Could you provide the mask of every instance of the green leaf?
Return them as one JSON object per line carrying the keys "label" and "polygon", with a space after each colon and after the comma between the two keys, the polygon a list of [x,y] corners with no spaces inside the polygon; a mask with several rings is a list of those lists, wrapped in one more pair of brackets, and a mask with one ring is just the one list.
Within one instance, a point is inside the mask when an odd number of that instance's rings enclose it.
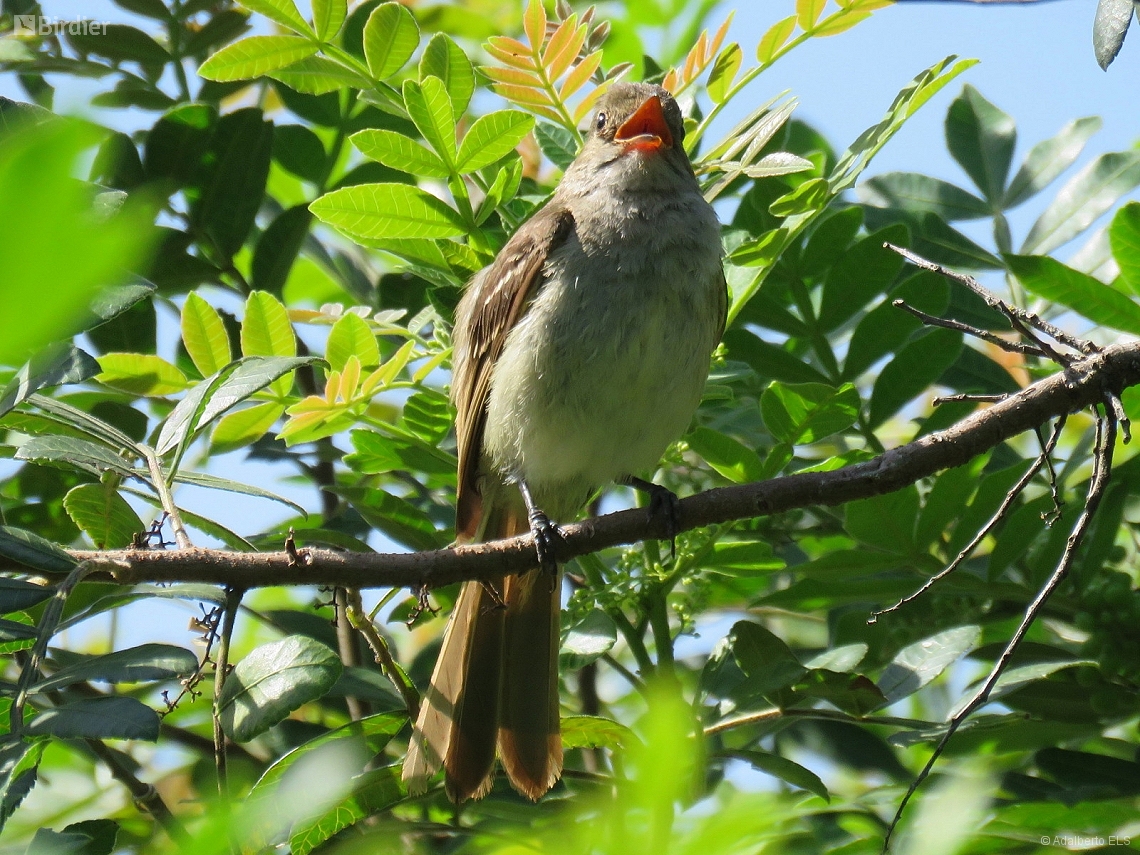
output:
{"label": "green leaf", "polygon": [[465,234],[467,230],[462,217],[445,202],[418,188],[403,184],[364,184],[333,191],[312,202],[309,208],[318,218],[353,238],[373,240],[396,238],[436,238],[453,237]]}
{"label": "green leaf", "polygon": [[199,75],[208,80],[223,82],[253,79],[284,68],[317,53],[318,45],[305,38],[289,35],[276,35],[262,36],[254,35],[231,44],[211,56],[198,70]]}
{"label": "green leaf", "polygon": [[942,180],[918,173],[892,172],[871,178],[862,185],[860,194],[863,200],[876,207],[893,208],[922,213],[932,212],[949,221],[974,219],[992,216],[992,211],[985,201],[963,189]]}
{"label": "green leaf", "polygon": [[199,664],[195,654],[182,648],[165,644],[150,643],[100,656],[84,657],[80,660],[59,670],[34,685],[31,691],[37,693],[55,690],[81,682],[89,681],[113,683],[131,683],[172,680],[192,674],[197,670]]}
{"label": "green leaf", "polygon": [[24,610],[52,597],[54,592],[53,588],[17,579],[5,577],[0,577],[0,614],[8,614]]}
{"label": "green leaf", "polygon": [[924,551],[933,546],[952,525],[960,520],[969,499],[977,486],[982,470],[989,459],[989,454],[979,456],[967,464],[940,473],[925,498],[916,529],[916,547]]}
{"label": "green leaf", "polygon": [[227,415],[218,422],[211,437],[210,448],[212,453],[221,454],[249,445],[264,436],[284,413],[284,406],[275,402],[264,402]]}
{"label": "green leaf", "polygon": [[411,57],[419,44],[420,34],[418,24],[409,9],[397,2],[387,2],[379,5],[371,13],[364,27],[363,46],[369,70],[376,79],[383,80],[391,76],[401,69]]}
{"label": "green leaf", "polygon": [[27,849],[25,855],[110,855],[115,850],[119,827],[118,823],[109,819],[83,821],[69,824],[60,832],[45,828],[38,829]]}
{"label": "green leaf", "polygon": [[307,126],[296,124],[276,124],[274,130],[272,156],[279,165],[294,175],[313,184],[319,184],[323,178],[326,156],[324,144],[316,133]]}
{"label": "green leaf", "polygon": [[255,291],[247,298],[240,336],[242,351],[245,356],[265,356],[294,357],[296,353],[296,339],[286,309],[280,301],[268,293]]}
{"label": "green leaf", "polygon": [[259,13],[295,32],[302,35],[309,35],[313,32],[301,16],[292,0],[241,0],[242,5],[254,12]]}
{"label": "green leaf", "polygon": [[803,675],[806,670],[783,641],[760,624],[748,621],[737,621],[730,630],[729,637],[733,656],[738,666],[748,679],[734,695],[742,698],[747,697],[764,696],[791,685]]}
{"label": "green leaf", "polygon": [[51,742],[46,739],[28,741],[21,739],[6,739],[0,746],[0,827],[5,823],[33,787],[37,777],[39,764],[45,749]]}
{"label": "green leaf", "polygon": [[454,40],[444,33],[436,33],[429,42],[420,58],[419,75],[421,85],[425,84],[428,77],[435,77],[441,81],[449,97],[453,112],[453,123],[458,122],[467,109],[475,88],[475,78],[474,69],[469,58]]}
{"label": "green leaf", "polygon": [[1034,146],[1008,186],[1002,205],[1003,211],[1013,208],[1039,192],[1047,186],[1076,161],[1088,140],[1102,125],[1101,118],[1093,116],[1074,120],[1065,125],[1057,135]]}
{"label": "green leaf", "polygon": [[1016,127],[1013,119],[987,100],[975,89],[967,83],[961,95],[952,102],[945,121],[946,142],[951,154],[973,180],[988,201],[997,206],[1004,196],[1005,187],[1016,139]]}
{"label": "green leaf", "polygon": [[922,325],[918,319],[902,309],[893,305],[894,299],[902,299],[910,306],[934,315],[940,315],[948,308],[950,287],[944,278],[927,271],[922,271],[906,280],[890,294],[890,298],[871,310],[860,320],[851,337],[844,363],[843,378],[852,381],[868,370],[880,359],[902,346]]}
{"label": "green leaf", "polygon": [[919,507],[917,488],[912,484],[894,492],[848,503],[845,507],[845,527],[848,533],[861,542],[894,554],[910,555],[916,553],[915,530]]}
{"label": "green leaf", "polygon": [[1048,256],[1006,256],[1008,267],[1026,289],[1038,296],[1065,306],[1099,325],[1113,328],[1140,335],[1140,305],[1124,294],[1092,277],[1073,269]]}
{"label": "green leaf", "polygon": [[174,477],[174,481],[210,489],[214,489],[271,500],[286,505],[299,513],[307,516],[305,509],[294,501],[258,487],[203,473],[184,470],[179,470]]}
{"label": "green leaf", "polygon": [[884,671],[877,684],[890,704],[910,696],[939,676],[944,670],[974,648],[981,638],[981,627],[974,625],[967,625],[943,631],[906,647],[898,653]]}
{"label": "green leaf", "polygon": [[416,550],[430,550],[440,548],[444,545],[445,539],[425,513],[407,501],[378,489],[358,488],[347,488],[340,491],[353,507],[368,523],[399,543]]}
{"label": "green leaf", "polygon": [[1132,20],[1135,7],[1126,0],[1099,0],[1094,16],[1093,29],[1093,39],[1094,55],[1101,70],[1106,70],[1119,53]]}
{"label": "green leaf", "polygon": [[449,168],[437,154],[402,134],[393,131],[381,129],[369,129],[354,134],[350,139],[354,146],[366,156],[396,170],[420,177],[446,178],[450,173]]}
{"label": "green leaf", "polygon": [[450,404],[446,396],[436,391],[428,389],[413,394],[405,403],[402,415],[403,424],[416,435],[427,443],[436,444],[442,441],[452,426],[452,412]]}
{"label": "green leaf", "polygon": [[316,34],[321,41],[330,41],[339,31],[344,23],[347,13],[347,0],[312,0],[313,21]]}
{"label": "green leaf", "polygon": [[876,125],[864,131],[841,157],[829,177],[832,194],[836,195],[852,187],[875,154],[900,130],[903,124],[922,106],[953,79],[977,63],[974,59],[959,60],[954,56],[950,56],[923,71],[899,92],[882,120]]}
{"label": "green leaf", "polygon": [[845,384],[838,388],[823,384],[806,384],[788,385],[774,381],[763,393],[760,404],[761,413],[765,424],[774,437],[790,445],[809,444],[849,427],[858,417],[860,406],[859,393],[852,384]]}
{"label": "green leaf", "polygon": [[251,283],[254,290],[267,292],[276,296],[280,296],[298,258],[301,249],[308,235],[313,216],[306,204],[299,204],[282,212],[272,221],[259,238],[254,253],[251,268],[252,279]]}
{"label": "green leaf", "polygon": [[17,448],[16,459],[59,462],[82,469],[98,476],[109,470],[129,478],[135,474],[129,461],[104,446],[73,437],[48,434],[30,438]]}
{"label": "green leaf", "polygon": [[89,379],[98,373],[99,365],[91,356],[69,343],[60,342],[51,344],[22,366],[0,395],[0,416],[4,415],[42,388],[80,382]]}
{"label": "green leaf", "polygon": [[593,662],[610,651],[617,642],[617,628],[612,618],[602,610],[594,608],[583,619],[569,629],[562,643],[559,657],[560,667],[564,670],[577,670]]}
{"label": "green leaf", "polygon": [[451,170],[455,169],[456,157],[456,125],[451,100],[443,82],[435,77],[426,77],[421,83],[408,79],[403,86],[403,98],[410,117],[422,135]]}
{"label": "green leaf", "polygon": [[883,368],[875,382],[871,398],[869,421],[872,428],[882,424],[908,402],[928,389],[957,359],[963,345],[961,333],[943,329],[935,329],[909,343]]}
{"label": "green leaf", "polygon": [[384,474],[398,470],[427,473],[446,477],[450,480],[454,475],[457,465],[455,456],[418,437],[397,438],[387,437],[372,430],[353,430],[351,436],[355,452],[344,457],[345,464],[355,471],[365,474]]}
{"label": "green leaf", "polygon": [[131,697],[116,696],[84,699],[42,711],[31,720],[26,729],[28,735],[44,735],[62,739],[84,738],[105,739],[127,739],[154,742],[158,739],[160,722],[154,710]]}
{"label": "green leaf", "polygon": [[836,672],[845,672],[850,671],[864,659],[869,649],[867,644],[859,642],[825,650],[805,663],[805,667],[812,669],[824,669]]}
{"label": "green leaf", "polygon": [[96,358],[102,371],[94,379],[107,386],[134,395],[150,397],[160,397],[184,390],[189,385],[184,373],[175,366],[158,356],[151,354],[129,353],[106,353]]}
{"label": "green leaf", "polygon": [[170,54],[152,38],[141,30],[124,24],[104,23],[97,34],[93,31],[86,33],[68,31],[67,40],[79,51],[106,57],[118,61],[131,61],[150,66],[161,66],[171,60]]}
{"label": "green leaf", "polygon": [[745,483],[759,480],[763,477],[764,466],[757,453],[734,438],[706,427],[698,427],[686,435],[686,441],[713,469],[734,483]]}
{"label": "green leaf", "polygon": [[191,292],[187,297],[181,313],[181,331],[186,350],[194,364],[204,377],[218,372],[231,361],[230,341],[218,311],[195,292]]}
{"label": "green leaf", "polygon": [[309,56],[282,68],[269,72],[270,77],[301,93],[312,95],[324,95],[347,88],[366,89],[370,87],[369,81],[353,69],[321,56]]}
{"label": "green leaf", "polygon": [[598,716],[574,715],[562,717],[560,724],[563,748],[568,750],[578,748],[606,748],[620,750],[638,744],[638,738],[630,728],[610,719]]}
{"label": "green leaf", "polygon": [[773,216],[782,218],[822,211],[832,196],[827,180],[820,178],[815,178],[805,181],[793,190],[772,202],[768,209]]}
{"label": "green leaf", "polygon": [[110,484],[80,484],[68,492],[63,499],[64,509],[75,524],[90,537],[96,549],[116,549],[130,546],[136,533],[143,532],[146,528],[134,510]]}
{"label": "green leaf", "polygon": [[246,742],[263,733],[305,704],[322,697],[341,675],[342,667],[339,657],[328,647],[307,636],[292,635],[275,642],[259,646],[240,661],[226,679],[219,702],[221,721],[226,734],[237,742]]}
{"label": "green leaf", "polygon": [[503,110],[490,113],[480,117],[472,125],[464,137],[459,150],[457,170],[461,173],[470,173],[490,165],[513,151],[534,126],[534,118],[517,110]]}
{"label": "green leaf", "polygon": [[77,562],[59,546],[31,532],[8,526],[0,526],[0,555],[21,565],[48,573],[68,573],[75,568]]}
{"label": "green leaf", "polygon": [[366,752],[373,756],[382,751],[387,744],[407,723],[407,714],[402,712],[386,712],[368,716],[320,735],[291,750],[267,768],[246,797],[251,800],[274,797],[281,781],[298,762],[307,758],[329,745],[337,743],[363,741]]}
{"label": "green leaf", "polygon": [[326,347],[326,357],[332,370],[342,372],[350,356],[356,356],[362,368],[371,368],[379,365],[381,360],[379,349],[375,334],[367,322],[354,312],[346,312],[333,326],[329,334]]}
{"label": "green leaf", "polygon": [[710,72],[706,86],[709,96],[716,105],[724,102],[742,64],[742,51],[738,43],[730,43],[720,53],[717,57]]}
{"label": "green leaf", "polygon": [[164,454],[190,441],[199,432],[225,411],[289,374],[298,367],[316,361],[317,357],[245,357],[201,383],[177,405],[165,422],[157,440],[156,449],[159,454]]}
{"label": "green leaf", "polygon": [[790,352],[767,342],[747,329],[735,328],[727,331],[723,340],[729,351],[730,358],[743,360],[763,379],[773,379],[787,383],[826,383],[826,377]]}
{"label": "green leaf", "polygon": [[1124,195],[1140,185],[1140,152],[1126,151],[1102,155],[1084,167],[1060,189],[1054,199],[1033,225],[1020,250],[1022,254],[1048,254],[1081,233],[1110,208]]}
{"label": "green leaf", "polygon": [[348,796],[339,802],[330,810],[313,820],[304,820],[294,825],[289,840],[290,852],[294,855],[308,855],[327,840],[344,829],[368,817],[382,812],[404,799],[407,794],[398,765],[371,770],[351,779],[351,790]]}
{"label": "green leaf", "polygon": [[826,786],[818,776],[806,768],[790,760],[775,754],[753,750],[734,750],[731,756],[745,761],[758,770],[775,777],[795,787],[813,793],[825,801],[830,803],[830,794]]}
{"label": "green leaf", "polygon": [[578,145],[573,135],[566,128],[546,122],[539,121],[535,125],[535,137],[543,154],[558,168],[564,170],[572,163],[578,152]]}
{"label": "green leaf", "polygon": [[872,233],[852,245],[829,271],[825,281],[818,319],[819,329],[830,332],[853,316],[871,300],[888,289],[902,268],[903,260],[898,254],[884,247],[884,243],[905,244],[907,236],[904,226],[896,225]]}
{"label": "green leaf", "polygon": [[253,106],[232,111],[219,119],[210,140],[202,168],[206,179],[199,181],[200,193],[190,212],[193,225],[205,230],[217,250],[227,259],[235,255],[244,245],[261,205],[272,159],[273,123],[265,120],[261,110]]}
{"label": "green leaf", "polygon": [[1120,275],[1123,280],[1134,293],[1140,295],[1140,202],[1131,202],[1119,209],[1113,218],[1108,234],[1113,256],[1120,268]]}

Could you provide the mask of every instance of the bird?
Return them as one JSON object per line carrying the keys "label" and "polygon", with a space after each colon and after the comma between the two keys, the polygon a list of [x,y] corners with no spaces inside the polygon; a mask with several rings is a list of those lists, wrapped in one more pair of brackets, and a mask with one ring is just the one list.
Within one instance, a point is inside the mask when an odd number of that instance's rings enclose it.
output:
{"label": "bird", "polygon": [[445,631],[442,646],[411,737],[402,773],[410,794],[423,794],[442,765],[446,795],[455,803],[485,796],[492,787],[497,755],[513,789],[534,802],[550,790],[562,775],[558,663],[561,577],[551,556],[558,536],[557,521],[571,521],[597,491],[615,482],[650,491],[651,505],[676,513],[676,496],[639,476],[655,469],[664,451],[686,431],[695,414],[726,319],[727,298],[719,220],[704,197],[683,143],[686,132],[680,107],[667,89],[646,83],[616,83],[599,98],[581,148],[547,203],[514,233],[490,264],[474,275],[455,310],[451,396],[456,409],[458,468],[456,542],[484,542],[534,531],[539,567],[526,573],[463,584]]}

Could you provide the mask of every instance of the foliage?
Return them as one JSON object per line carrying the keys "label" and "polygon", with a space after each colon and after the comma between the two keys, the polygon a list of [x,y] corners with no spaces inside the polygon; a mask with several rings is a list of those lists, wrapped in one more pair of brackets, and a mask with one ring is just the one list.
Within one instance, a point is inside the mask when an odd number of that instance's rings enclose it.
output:
{"label": "foliage", "polygon": [[[1024,438],[887,496],[699,529],[678,537],[675,556],[653,542],[581,558],[568,568],[574,589],[563,618],[564,736],[570,772],[551,798],[526,806],[499,781],[488,799],[454,812],[438,789],[411,800],[399,780],[410,684],[424,688],[443,623],[396,590],[379,598],[376,639],[399,660],[377,668],[355,635],[331,628],[328,595],[297,587],[240,594],[200,584],[125,587],[96,576],[67,549],[158,546],[179,484],[221,492],[206,515],[179,510],[178,545],[206,538],[239,552],[298,547],[437,549],[452,540],[456,464],[447,392],[450,319],[462,285],[548,196],[580,142],[578,127],[603,88],[621,77],[662,81],[681,96],[695,169],[723,216],[731,321],[693,427],[664,459],[656,479],[682,494],[796,472],[836,469],[961,420],[977,402],[929,403],[933,393],[1004,395],[1053,369],[924,325],[893,301],[1004,333],[1001,318],[972,293],[905,266],[885,240],[1008,288],[1013,301],[1084,335],[1140,334],[1140,202],[1124,202],[1140,183],[1137,151],[1101,153],[1068,177],[1100,120],[1078,118],[1015,163],[1015,120],[967,84],[949,106],[945,140],[969,187],[913,172],[863,177],[871,160],[911,115],[973,64],[951,57],[921,72],[843,154],[792,114],[794,99],[775,99],[745,114],[743,90],[800,43],[855,27],[885,0],[798,0],[794,12],[742,47],[702,0],[625,4],[604,10],[463,0],[435,5],[313,0],[311,21],[289,0],[114,0],[135,25],[0,38],[0,61],[32,103],[0,102],[0,243],[4,372],[0,552],[10,568],[0,580],[6,682],[0,685],[0,822],[32,852],[170,851],[170,836],[188,851],[374,852],[398,838],[405,851],[877,852],[893,806],[939,739],[962,687],[988,670],[1063,549],[1087,489],[1092,420],[1074,414],[1061,438],[1054,483],[1041,473],[958,572],[906,607],[867,622],[951,561],[990,518],[1038,451]],[[1137,463],[1123,454],[1072,579],[1049,603],[985,709],[959,730],[898,843],[902,852],[1019,852],[1048,835],[1136,836],[1140,594],[1136,590]],[[158,643],[159,627],[123,627],[163,601],[187,604],[206,649]],[[121,128],[55,117],[55,84],[97,80],[93,102]],[[229,472],[242,459],[269,463],[311,489],[304,506]],[[155,783],[170,818],[143,792],[100,793],[87,782],[94,761],[125,785]],[[294,514],[268,531],[247,525],[240,508],[260,497]],[[1015,240],[1007,212],[1031,201],[1044,206],[1027,235]],[[33,0],[3,0],[4,16],[44,14]],[[709,137],[720,114],[740,119],[722,140]],[[1049,255],[1081,236],[1087,242],[1065,263]],[[218,772],[211,743],[231,739]]]}

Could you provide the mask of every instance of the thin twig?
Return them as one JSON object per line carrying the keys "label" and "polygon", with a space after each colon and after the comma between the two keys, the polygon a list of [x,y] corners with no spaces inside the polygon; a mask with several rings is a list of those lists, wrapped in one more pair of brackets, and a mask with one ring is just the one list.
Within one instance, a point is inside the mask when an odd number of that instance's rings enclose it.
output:
{"label": "thin twig", "polygon": [[[972,277],[952,270],[923,258],[909,250],[887,242],[884,246],[899,254],[916,266],[961,283],[982,299],[988,306],[1002,313],[1014,327],[1048,350],[1052,350],[1026,330],[1024,326],[1032,327],[1044,333],[1060,343],[1086,356],[1099,352],[1100,348],[1091,342],[1077,338],[1047,322],[1034,313],[1009,304],[994,295]],[[1060,354],[1050,353],[1050,358],[1064,365],[1067,358]]]}
{"label": "thin twig", "polygon": [[1008,394],[977,394],[961,393],[945,396],[935,397],[932,402],[934,406],[939,406],[946,403],[957,402],[988,403],[996,403],[1006,399]]}
{"label": "thin twig", "polygon": [[170,810],[155,787],[140,780],[119,758],[116,753],[100,740],[89,738],[84,740],[88,748],[107,768],[113,777],[128,789],[136,805],[150,814],[172,839],[181,844],[189,841],[189,834]]}
{"label": "thin twig", "polygon": [[1049,441],[1030,467],[1008,493],[1000,506],[986,523],[971,540],[945,568],[930,578],[914,592],[901,599],[888,608],[872,612],[866,623],[874,624],[881,615],[893,612],[917,599],[939,581],[954,572],[973,552],[982,541],[1003,518],[1016,499],[1027,486],[1035,475],[1048,461],[1050,455],[1055,448],[1061,432],[1066,421],[1066,415],[1058,419]]}
{"label": "thin twig", "polygon": [[1097,420],[1092,476],[1084,508],[1067,540],[1065,549],[1054,572],[1026,610],[1021,622],[986,678],[968,702],[951,718],[946,732],[939,741],[930,759],[908,788],[886,832],[882,850],[884,854],[888,852],[891,838],[909,802],[944,751],[950,739],[972,712],[986,702],[1022,640],[1050,597],[1066,577],[1103,496],[1111,471],[1117,428],[1115,417],[1111,414]]}
{"label": "thin twig", "polygon": [[213,706],[213,723],[214,745],[218,792],[223,806],[229,804],[229,791],[227,757],[220,705],[220,701],[228,675],[230,647],[236,619],[245,588],[229,587],[226,592],[222,630],[220,635],[217,661],[215,667]]}
{"label": "thin twig", "polygon": [[392,655],[386,641],[380,634],[365,612],[359,589],[345,589],[347,598],[345,613],[349,622],[365,639],[373,653],[376,662],[403,699],[410,718],[414,720],[418,718],[420,707],[420,697],[415,687],[406,676]]}
{"label": "thin twig", "polygon": [[707,737],[740,727],[774,721],[782,719],[797,718],[890,726],[914,730],[922,730],[930,727],[930,722],[920,720],[888,716],[876,716],[872,717],[856,716],[837,710],[813,708],[785,708],[774,707],[744,714],[734,718],[721,720],[703,729],[703,734]]}
{"label": "thin twig", "polygon": [[956,320],[944,318],[929,314],[909,305],[900,299],[892,302],[893,306],[911,314],[927,325],[939,327],[964,333],[988,342],[1008,352],[1024,355],[1030,355],[1041,356],[1046,354],[1038,347],[1024,344],[1020,342],[1012,342],[997,335],[982,329]]}
{"label": "thin twig", "polygon": [[168,514],[175,539],[180,549],[191,549],[193,545],[186,530],[175,502],[160,461],[155,451],[147,446],[141,445],[145,458],[163,509]]}

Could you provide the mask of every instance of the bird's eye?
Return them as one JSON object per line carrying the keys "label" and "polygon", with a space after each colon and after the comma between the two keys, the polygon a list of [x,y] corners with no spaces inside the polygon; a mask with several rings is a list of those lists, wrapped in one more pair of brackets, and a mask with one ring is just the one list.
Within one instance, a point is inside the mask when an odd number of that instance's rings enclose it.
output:
{"label": "bird's eye", "polygon": [[596,129],[600,131],[605,127],[607,117],[605,112],[599,112],[597,116],[596,123]]}

